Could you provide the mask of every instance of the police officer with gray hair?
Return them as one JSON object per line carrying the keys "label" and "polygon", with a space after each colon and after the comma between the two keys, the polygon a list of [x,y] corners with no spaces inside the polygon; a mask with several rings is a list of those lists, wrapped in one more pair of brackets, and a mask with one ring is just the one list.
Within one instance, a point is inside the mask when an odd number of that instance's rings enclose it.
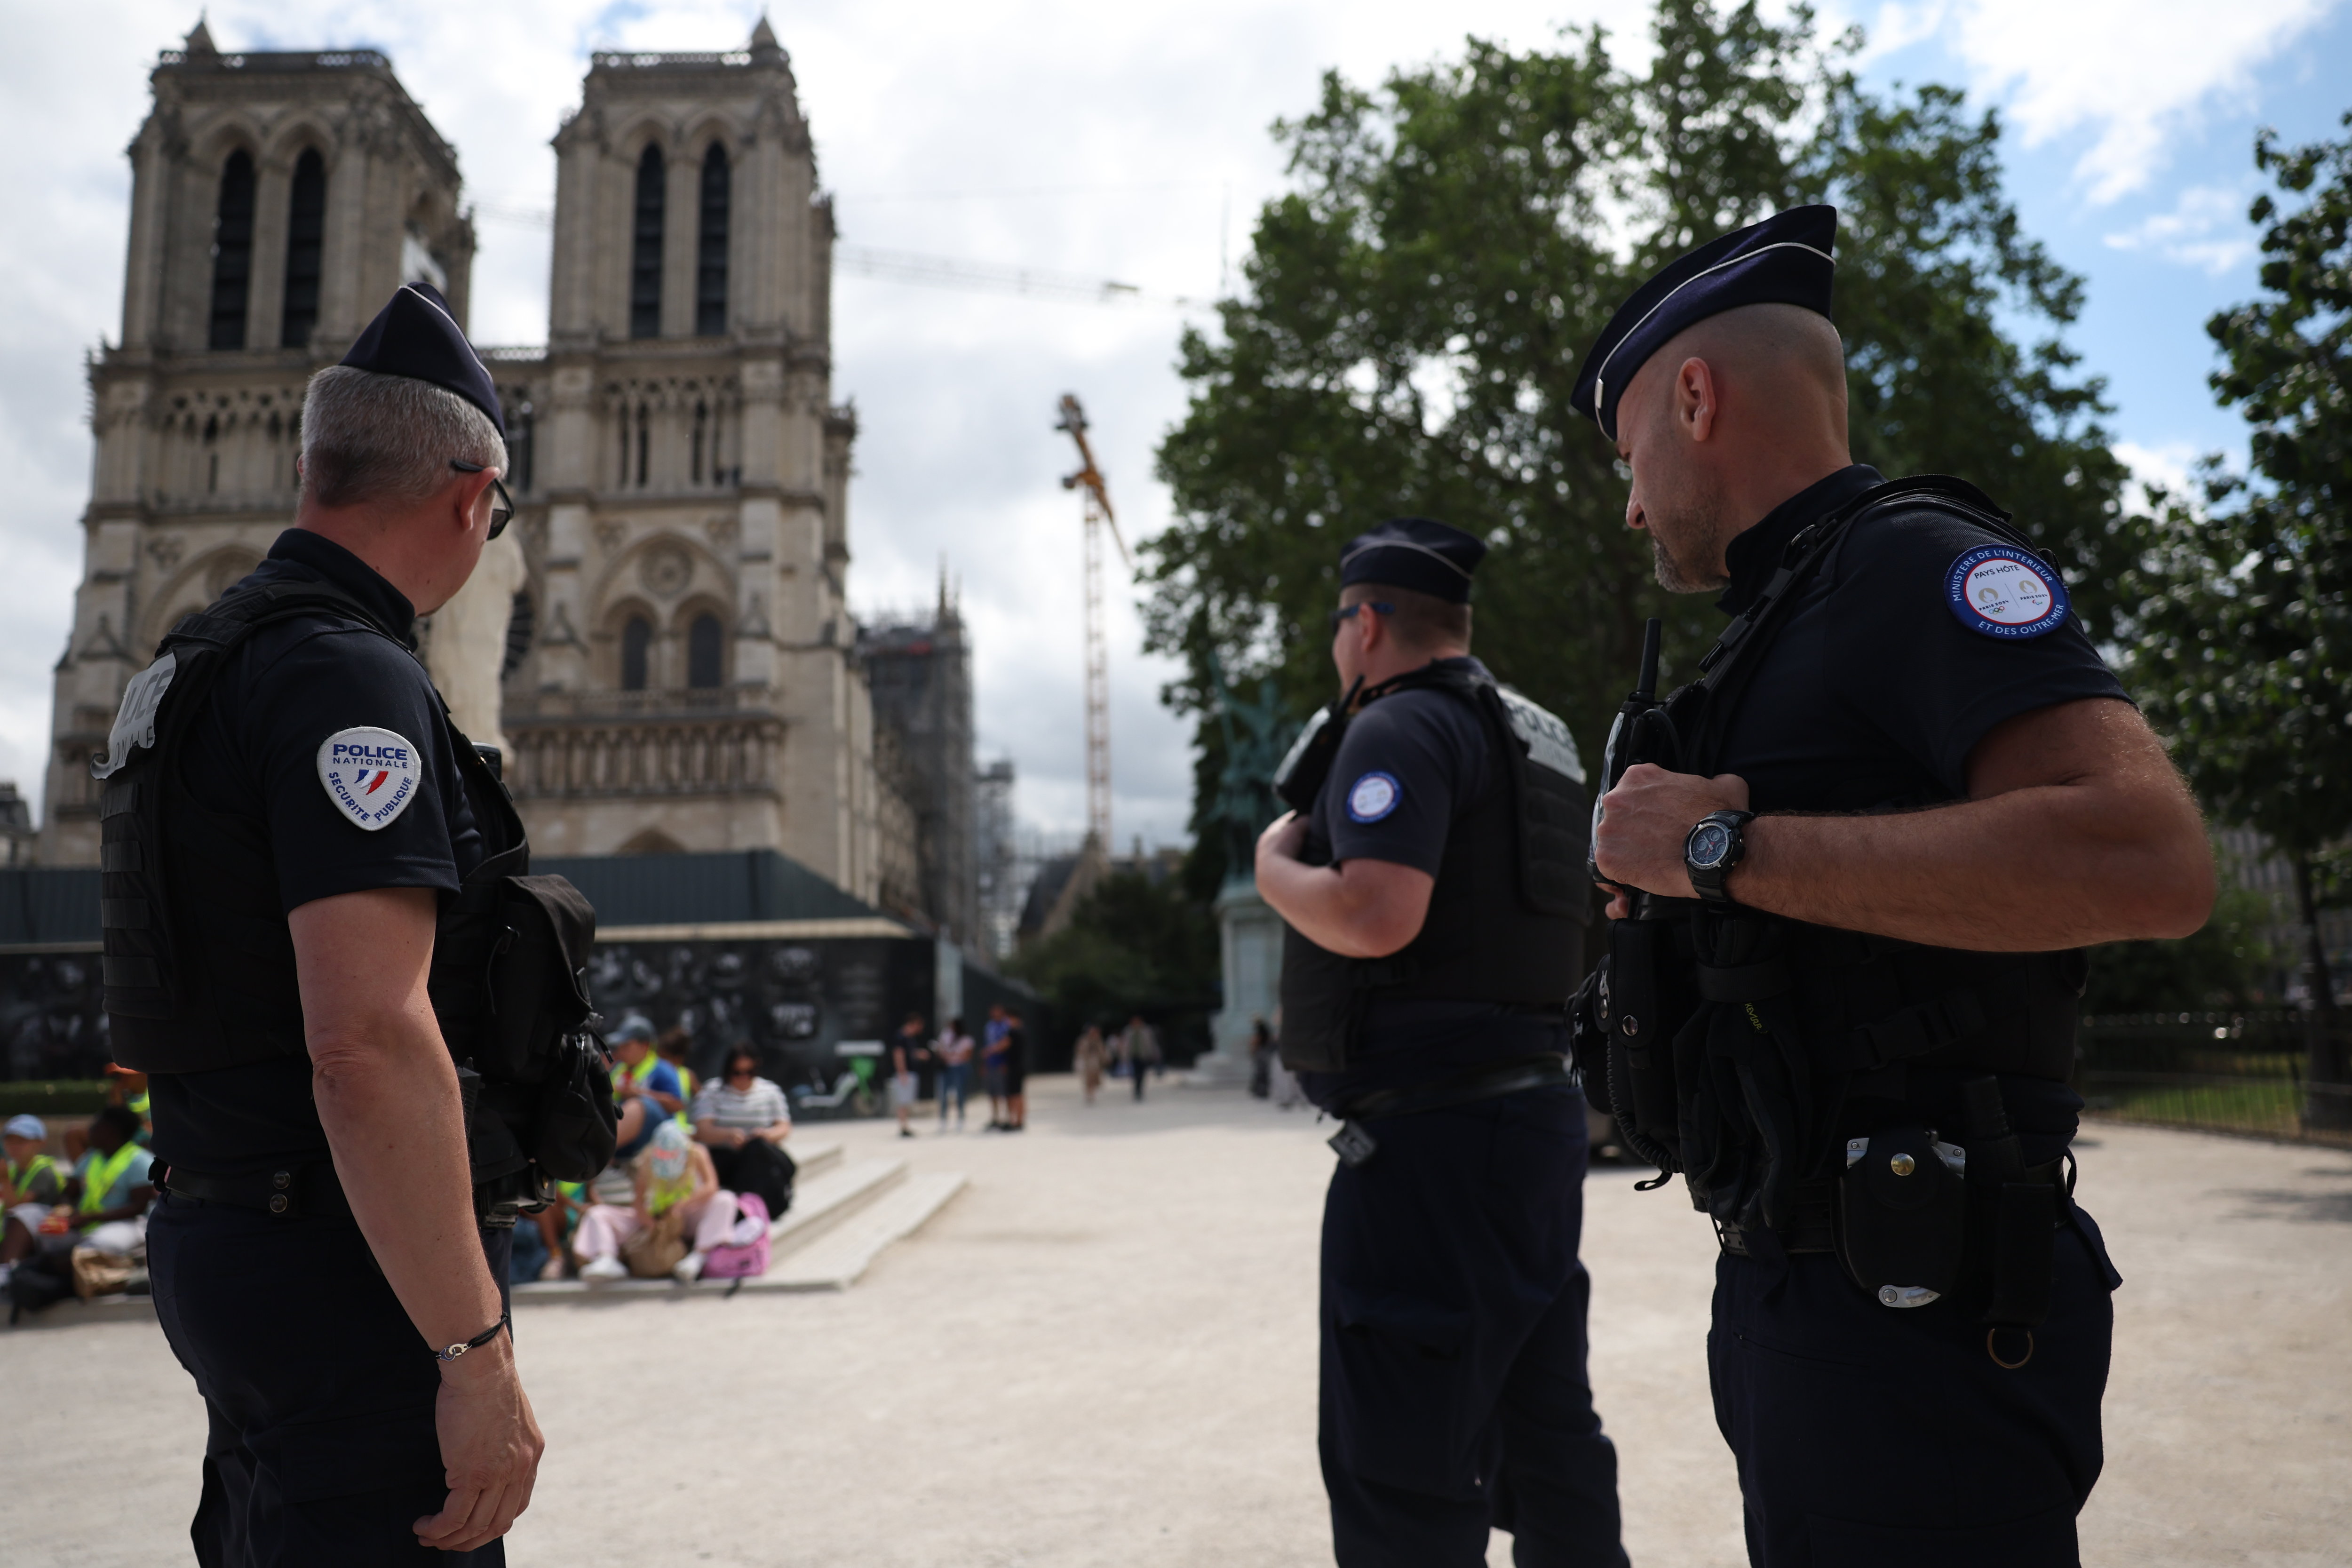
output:
{"label": "police officer with gray hair", "polygon": [[1666,589],[1714,593],[1729,623],[1686,684],[1659,706],[1644,679],[1612,736],[1594,839],[1597,874],[1612,895],[1610,955],[1579,1002],[1580,1041],[1603,1046],[1609,1098],[1630,1148],[1683,1179],[1720,1245],[1708,1362],[1718,1423],[1738,1460],[1750,1561],[1764,1567],[2076,1563],[2075,1517],[2097,1478],[2116,1273],[2093,1219],[2074,1200],[2074,1026],[2091,943],[2189,934],[2209,913],[2215,880],[2200,815],[2162,749],[2073,616],[2060,573],[1987,494],[1954,478],[1887,479],[1849,458],[1843,348],[1831,319],[1836,211],[1819,205],[1784,213],[1683,256],[1635,290],[1590,351],[1573,396],[1630,469],[1629,526],[1647,531]]}
{"label": "police officer with gray hair", "polygon": [[489,374],[432,288],[402,288],[339,365],[317,373],[305,395],[299,511],[255,572],[165,636],[154,662],[130,683],[97,773],[100,788],[104,996],[116,1058],[150,1075],[159,1188],[147,1239],[159,1321],[207,1405],[203,1497],[191,1531],[197,1561],[208,1566],[504,1560],[500,1538],[529,1502],[544,1442],[516,1370],[505,1279],[515,1215],[545,1202],[549,1180],[592,1176],[613,1150],[610,1093],[579,979],[593,913],[561,878],[530,876],[521,826],[493,764],[457,731],[415,653],[415,619],[445,605],[509,518],[500,407]]}
{"label": "police officer with gray hair", "polygon": [[1513,1531],[1520,1564],[1622,1565],[1614,1451],[1594,1412],[1585,1368],[1589,1280],[1578,1258],[1587,1142],[1584,1102],[1567,1064],[1566,1002],[1577,986],[1591,895],[1584,875],[1588,801],[1575,746],[1559,720],[1497,682],[1470,653],[1471,583],[1486,546],[1469,533],[1427,519],[1396,519],[1352,540],[1343,553],[1331,650],[1345,695],[1312,722],[1277,773],[1276,789],[1295,809],[1266,829],[1256,848],[1256,886],[1286,922],[1280,1054],[1318,1104],[1342,1119],[1321,1239],[1319,1450],[1339,1564],[1428,1568],[1485,1564],[1492,1528]]}

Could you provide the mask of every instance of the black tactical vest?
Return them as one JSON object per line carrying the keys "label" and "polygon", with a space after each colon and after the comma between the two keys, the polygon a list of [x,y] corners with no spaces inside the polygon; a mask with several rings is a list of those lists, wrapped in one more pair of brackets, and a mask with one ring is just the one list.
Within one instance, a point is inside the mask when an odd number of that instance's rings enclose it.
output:
{"label": "black tactical vest", "polygon": [[[1478,800],[1456,808],[1422,931],[1404,949],[1378,961],[1349,958],[1322,949],[1286,924],[1282,976],[1281,1058],[1295,1071],[1332,1071],[1345,1068],[1365,1010],[1374,1001],[1421,999],[1496,1003],[1535,1009],[1562,1009],[1582,976],[1582,930],[1590,919],[1591,891],[1584,872],[1589,805],[1581,765],[1564,723],[1520,695],[1467,669],[1433,665],[1378,689],[1375,698],[1412,689],[1439,689],[1474,708],[1487,736],[1493,765],[1488,787]],[[1327,769],[1336,737],[1321,749]]]}
{"label": "black tactical vest", "polygon": [[[325,584],[278,583],[234,589],[205,611],[184,617],[162,641],[155,662],[129,684],[97,777],[100,780],[102,984],[115,1059],[143,1072],[199,1072],[306,1053],[291,932],[279,905],[270,843],[252,820],[204,808],[181,784],[178,772],[187,735],[232,653],[260,627],[324,613],[350,618],[392,639],[360,602]],[[612,1106],[582,972],[593,940],[594,910],[563,878],[528,875],[529,847],[510,795],[443,709],[444,730],[490,851],[446,903],[437,921],[428,988],[437,1023],[460,1072],[476,1186],[514,1187],[533,1164],[555,1179],[588,1180],[612,1153]]]}
{"label": "black tactical vest", "polygon": [[[2088,969],[2083,952],[1986,954],[1822,928],[1753,910],[1709,911],[1696,900],[1639,896],[1633,918],[1616,922],[1591,1021],[1608,1042],[1608,1097],[1631,1149],[1665,1172],[1684,1172],[1698,1205],[1728,1225],[1780,1224],[1796,1181],[1832,1173],[1843,1147],[1833,1130],[1850,1100],[1903,1100],[1908,1070],[1948,1068],[2064,1080],[2072,1071],[2076,1010]],[[1663,724],[1646,724],[1643,762],[1707,777],[1720,771],[1719,751],[1731,715],[1802,587],[1832,564],[1848,532],[1878,511],[1938,507],[2030,550],[2032,546],[1983,493],[1958,479],[1927,476],[1880,484],[1792,538],[1769,584],[1701,661],[1702,677],[1666,700]]]}

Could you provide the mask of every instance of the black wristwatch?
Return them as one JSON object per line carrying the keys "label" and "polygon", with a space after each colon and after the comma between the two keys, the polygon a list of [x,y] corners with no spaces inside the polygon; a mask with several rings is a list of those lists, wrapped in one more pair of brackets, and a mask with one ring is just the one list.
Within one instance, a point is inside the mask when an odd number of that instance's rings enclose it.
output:
{"label": "black wristwatch", "polygon": [[1725,885],[1728,874],[1745,856],[1744,825],[1753,819],[1755,813],[1727,809],[1708,815],[1692,829],[1685,841],[1685,868],[1693,887],[1709,906],[1725,907],[1733,903]]}

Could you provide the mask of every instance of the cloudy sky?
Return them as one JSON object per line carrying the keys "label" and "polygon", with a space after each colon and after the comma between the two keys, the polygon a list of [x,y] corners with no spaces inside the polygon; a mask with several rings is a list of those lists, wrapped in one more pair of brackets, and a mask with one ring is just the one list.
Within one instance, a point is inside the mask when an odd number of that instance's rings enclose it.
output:
{"label": "cloudy sky", "polygon": [[[1311,106],[1324,68],[1374,81],[1389,67],[1456,53],[1465,32],[1532,46],[1566,22],[1603,21],[1637,55],[1648,8],[1627,0],[1474,0],[1456,8],[1303,0],[1155,0],[1113,7],[1006,0],[989,6],[870,0],[775,8],[847,244],[1120,279],[1163,296],[1209,297],[1283,172],[1266,126]],[[1822,11],[1869,29],[1874,81],[1949,81],[2005,110],[2011,187],[2030,229],[2091,281],[2089,310],[2073,340],[2110,383],[2126,456],[2148,474],[2176,473],[2200,452],[2237,445],[2236,423],[2210,404],[2204,316],[2252,289],[2251,137],[2264,123],[2298,141],[2329,133],[2352,100],[2352,8],[2326,0],[1971,0],[1902,5],[1829,1]],[[1077,502],[1058,487],[1073,454],[1051,424],[1060,393],[1081,395],[1129,539],[1167,519],[1149,454],[1184,401],[1171,365],[1182,310],[1169,304],[1097,306],[937,289],[845,274],[835,283],[835,394],[856,402],[862,427],[851,509],[853,600],[866,611],[927,601],[944,557],[975,629],[982,750],[1016,761],[1022,817],[1052,833],[1083,821]],[[38,794],[55,660],[76,581],[89,456],[81,356],[118,331],[129,178],[122,151],[145,114],[152,58],[194,24],[195,5],[165,0],[4,1],[0,132],[19,151],[0,168],[0,257],[17,304],[0,317],[0,452],[16,501],[0,518],[11,583],[0,627],[0,774]],[[313,7],[213,0],[209,26],[223,48],[378,46],[457,152],[482,217],[472,327],[486,343],[544,340],[549,235],[527,217],[552,202],[551,136],[595,47],[704,50],[740,46],[761,8],[757,0],[578,5],[566,0],[345,0],[327,25]],[[1180,841],[1190,780],[1184,732],[1156,701],[1166,670],[1141,658],[1138,617],[1115,573],[1111,646],[1117,837]]]}

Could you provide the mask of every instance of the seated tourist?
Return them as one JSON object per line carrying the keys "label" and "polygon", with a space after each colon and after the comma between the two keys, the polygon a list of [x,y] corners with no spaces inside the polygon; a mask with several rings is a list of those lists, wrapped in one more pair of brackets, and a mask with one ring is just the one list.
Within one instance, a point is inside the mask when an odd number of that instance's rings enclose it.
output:
{"label": "seated tourist", "polygon": [[747,1044],[740,1044],[730,1052],[719,1078],[706,1085],[695,1099],[691,1113],[696,1139],[709,1149],[721,1184],[735,1193],[758,1193],[772,1216],[781,1216],[789,1205],[795,1166],[780,1146],[793,1131],[787,1101],[782,1088],[760,1075],[761,1055]]}
{"label": "seated tourist", "polygon": [[680,1224],[692,1237],[688,1250],[670,1270],[679,1281],[689,1283],[698,1277],[709,1249],[730,1242],[738,1215],[735,1195],[720,1187],[709,1150],[691,1142],[675,1121],[663,1121],[633,1163],[632,1201],[628,1208],[598,1202],[583,1215],[572,1247],[582,1260],[581,1278],[591,1280],[618,1279],[631,1272],[620,1257],[631,1238],[677,1209]]}
{"label": "seated tourist", "polygon": [[5,1169],[0,1172],[0,1215],[5,1215],[5,1225],[0,1225],[0,1285],[4,1285],[14,1266],[34,1251],[38,1232],[64,1194],[66,1172],[44,1151],[47,1134],[45,1123],[37,1116],[20,1113],[9,1119],[0,1141],[5,1148]]}
{"label": "seated tourist", "polygon": [[136,1142],[143,1125],[138,1113],[122,1104],[103,1106],[89,1127],[89,1146],[67,1184],[66,1199],[73,1206],[64,1247],[90,1246],[108,1252],[129,1255],[144,1240],[146,1213],[156,1194],[148,1179],[154,1157]]}
{"label": "seated tourist", "polygon": [[684,1091],[674,1067],[655,1051],[655,1033],[649,1021],[633,1013],[606,1037],[615,1058],[612,1074],[614,1100],[620,1113],[615,1161],[630,1160],[649,1144],[654,1129],[666,1119],[674,1118],[684,1109]]}

